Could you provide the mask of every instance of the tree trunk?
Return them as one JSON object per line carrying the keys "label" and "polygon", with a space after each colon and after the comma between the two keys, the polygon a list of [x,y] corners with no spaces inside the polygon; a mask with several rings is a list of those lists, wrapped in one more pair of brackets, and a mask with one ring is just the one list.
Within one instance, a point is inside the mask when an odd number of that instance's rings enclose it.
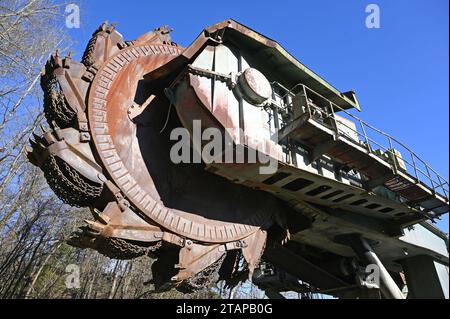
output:
{"label": "tree trunk", "polygon": [[42,271],[47,264],[50,259],[53,255],[59,248],[63,244],[61,241],[60,243],[56,245],[52,251],[48,254],[35,274],[33,275],[31,283],[25,294],[24,298],[27,299],[28,299],[30,295],[34,288],[34,286]]}
{"label": "tree trunk", "polygon": [[108,299],[113,299],[116,288],[118,278],[119,274],[119,273],[118,269],[121,262],[120,260],[117,260],[113,271],[114,275],[113,280],[109,294]]}

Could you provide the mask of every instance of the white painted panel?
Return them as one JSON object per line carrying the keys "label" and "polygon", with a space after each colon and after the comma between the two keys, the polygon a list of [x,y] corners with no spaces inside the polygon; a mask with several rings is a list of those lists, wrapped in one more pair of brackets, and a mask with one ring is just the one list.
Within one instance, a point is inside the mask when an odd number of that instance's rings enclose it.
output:
{"label": "white painted panel", "polygon": [[449,299],[449,267],[437,262],[433,262],[436,269],[440,282],[443,292],[445,299]]}
{"label": "white painted panel", "polygon": [[437,252],[443,255],[448,256],[447,247],[445,241],[418,223],[417,225],[414,225],[414,229],[410,230],[406,229],[404,231],[404,236],[400,237],[401,240],[409,243],[429,249]]}
{"label": "white painted panel", "polygon": [[[208,46],[201,52],[192,64],[195,68],[196,67],[209,70],[213,70],[214,47]],[[199,81],[199,85],[198,89],[202,89],[204,92],[208,102],[211,106],[211,94],[209,94],[211,87],[211,80],[205,77],[197,76]]]}

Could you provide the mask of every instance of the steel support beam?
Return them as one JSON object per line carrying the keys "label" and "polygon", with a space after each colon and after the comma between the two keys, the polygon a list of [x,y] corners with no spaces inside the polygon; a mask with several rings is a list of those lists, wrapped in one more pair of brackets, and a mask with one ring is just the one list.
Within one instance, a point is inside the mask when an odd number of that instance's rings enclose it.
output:
{"label": "steel support beam", "polygon": [[349,284],[331,274],[288,249],[278,244],[266,248],[263,258],[269,262],[304,281],[316,288],[326,290],[349,286]]}
{"label": "steel support beam", "polygon": [[350,242],[351,246],[360,259],[365,260],[369,264],[373,264],[377,266],[379,270],[380,278],[380,289],[383,294],[385,298],[392,299],[405,299],[403,294],[383,264],[366,239],[360,236],[352,236]]}

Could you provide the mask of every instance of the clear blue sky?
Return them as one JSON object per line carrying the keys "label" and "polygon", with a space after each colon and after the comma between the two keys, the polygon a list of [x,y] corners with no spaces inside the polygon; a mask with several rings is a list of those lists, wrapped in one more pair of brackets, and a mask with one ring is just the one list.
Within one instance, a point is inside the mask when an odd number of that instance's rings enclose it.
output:
{"label": "clear blue sky", "polygon": [[[93,1],[81,0],[81,29],[72,29],[71,34],[78,43],[75,49],[81,54],[94,29],[104,20],[118,23],[118,29],[126,39],[131,39],[166,23],[174,29],[172,39],[183,46],[189,45],[203,28],[227,18],[232,18],[277,41],[302,62],[343,92],[352,88],[356,91],[363,110],[359,115],[370,123],[399,139],[409,146],[448,180],[449,172],[449,11],[449,0],[339,1],[326,0],[320,1],[172,1],[115,1],[97,0]],[[381,14],[381,29],[369,29],[365,27],[366,6],[371,3],[379,4]],[[438,226],[448,233],[448,214]]]}

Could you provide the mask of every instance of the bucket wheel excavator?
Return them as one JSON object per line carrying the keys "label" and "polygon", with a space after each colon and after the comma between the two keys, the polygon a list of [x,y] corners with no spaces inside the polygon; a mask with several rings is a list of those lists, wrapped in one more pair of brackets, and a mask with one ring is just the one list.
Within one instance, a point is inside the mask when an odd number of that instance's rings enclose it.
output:
{"label": "bucket wheel excavator", "polygon": [[[296,60],[275,42],[232,20],[227,20],[204,30],[189,47],[183,48],[171,40],[169,27],[160,27],[132,41],[126,41],[114,26],[105,22],[95,31],[80,62],[56,53],[47,62],[41,81],[44,97],[44,109],[49,128],[40,136],[36,135],[27,154],[30,161],[41,168],[51,188],[68,205],[90,208],[93,218],[72,235],[68,244],[84,248],[92,248],[111,258],[129,259],[147,255],[155,259],[151,269],[156,290],[175,288],[184,292],[190,292],[207,286],[220,277],[232,285],[249,277],[269,291],[290,290],[324,292],[342,297],[354,297],[372,287],[386,297],[401,298],[405,269],[416,269],[402,259],[423,255],[448,265],[448,252],[402,240],[406,230],[418,225],[445,241],[445,237],[426,222],[448,212],[448,184],[444,181],[427,183],[412,176],[393,148],[374,150],[368,138],[362,139],[353,123],[342,115],[350,109],[360,109],[354,92],[341,93]],[[224,138],[219,140],[230,147],[233,154],[242,154],[241,161],[224,161],[225,152],[215,152],[213,159],[201,150],[207,147],[207,141],[194,137],[207,135],[212,128]],[[360,267],[376,263],[381,269],[381,282],[371,287]],[[268,164],[261,160],[251,161],[252,150],[277,165],[275,169],[264,172]],[[181,142],[175,138],[177,128],[187,132],[188,139]],[[187,160],[174,160],[179,151],[188,152]],[[271,276],[275,273],[289,273],[287,277]],[[274,270],[266,277],[264,269]],[[444,191],[437,191],[438,183]]]}

